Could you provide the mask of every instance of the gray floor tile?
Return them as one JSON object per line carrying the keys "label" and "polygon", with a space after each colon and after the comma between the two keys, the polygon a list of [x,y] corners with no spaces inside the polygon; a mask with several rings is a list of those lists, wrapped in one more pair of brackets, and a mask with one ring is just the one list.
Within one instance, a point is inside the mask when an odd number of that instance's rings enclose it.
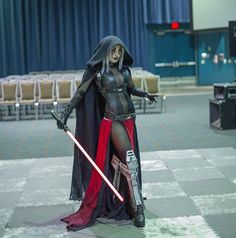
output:
{"label": "gray floor tile", "polygon": [[11,179],[24,178],[28,177],[30,170],[27,166],[27,168],[23,167],[24,168],[0,168],[0,180],[3,179]]}
{"label": "gray floor tile", "polygon": [[145,161],[141,161],[141,165],[142,171],[151,171],[162,170],[167,169],[167,168],[163,162],[162,160],[143,160]]}
{"label": "gray floor tile", "polygon": [[53,205],[62,204],[70,204],[74,202],[70,200],[69,199],[69,189],[53,189],[49,190],[42,190],[28,191],[24,191],[20,197],[20,198],[17,204],[18,207],[33,206]]}
{"label": "gray floor tile", "polygon": [[1,170],[8,169],[19,169],[17,170],[27,169],[29,170],[34,167],[34,162],[38,160],[36,159],[23,159],[17,160],[11,159],[13,160],[0,160],[0,168]]}
{"label": "gray floor tile", "polygon": [[195,196],[191,197],[196,205],[203,215],[210,215],[228,213],[236,213],[236,193],[232,194],[212,195],[199,196]]}
{"label": "gray floor tile", "polygon": [[232,180],[235,185],[236,183],[236,178]]}
{"label": "gray floor tile", "polygon": [[72,171],[72,167],[69,165],[50,165],[52,166],[43,167],[39,167],[32,169],[31,170],[29,176],[30,177],[50,177],[67,176],[71,176]]}
{"label": "gray floor tile", "polygon": [[220,173],[220,171],[215,168],[188,168],[186,169],[180,169],[172,170],[172,172],[174,175],[177,181],[195,181],[211,179],[224,178],[226,177],[224,175]]}
{"label": "gray floor tile", "polygon": [[202,216],[192,216],[186,217],[185,215],[185,217],[163,218],[156,218],[148,220],[147,219],[146,225],[144,229],[145,237],[150,237],[157,238],[155,237],[166,238],[172,238],[176,237],[187,238],[217,238],[217,237],[214,231],[210,228]]}
{"label": "gray floor tile", "polygon": [[140,155],[141,161],[148,160],[158,160],[160,159],[159,155],[157,151],[152,151],[154,152],[141,152]]}
{"label": "gray floor tile", "polygon": [[21,195],[22,191],[14,191],[10,192],[0,192],[0,209],[3,209],[10,208],[10,209],[15,207],[17,202]]}
{"label": "gray floor tile", "polygon": [[4,229],[2,228],[0,228],[0,237],[3,237],[4,231]]}
{"label": "gray floor tile", "polygon": [[57,157],[43,158],[39,158],[35,160],[34,164],[34,168],[40,168],[38,167],[43,168],[57,165],[61,165],[72,166],[73,164],[73,157],[71,156],[67,156],[63,157]]}
{"label": "gray floor tile", "polygon": [[33,237],[42,238],[91,238],[95,238],[96,236],[93,232],[88,229],[85,229],[81,231],[75,232],[67,232],[64,224],[59,224],[61,225],[43,226],[22,227],[19,227],[7,228],[2,238],[35,238]]}
{"label": "gray floor tile", "polygon": [[181,182],[178,183],[185,192],[187,194],[191,196],[204,195],[223,194],[232,193],[236,193],[236,188],[235,184],[231,181],[227,179],[212,179],[208,180],[194,181],[189,182],[185,181]]}
{"label": "gray floor tile", "polygon": [[208,167],[212,167],[212,164],[211,164],[204,159],[205,158],[200,157],[196,157],[196,158],[185,159],[181,159],[181,158],[175,160],[171,159],[166,159],[165,158],[164,163],[168,168],[172,169],[185,168],[195,168]]}
{"label": "gray floor tile", "polygon": [[236,149],[235,149],[231,147],[224,147],[220,148],[211,148],[201,149],[197,149],[195,150],[207,159],[213,159],[217,158],[221,160],[224,157],[236,157]]}
{"label": "gray floor tile", "polygon": [[220,158],[222,159],[216,158],[210,158],[208,159],[207,157],[207,161],[213,165],[217,167],[233,166],[235,166],[236,164],[236,156],[232,157],[234,156],[225,157],[227,156]]}
{"label": "gray floor tile", "polygon": [[145,202],[145,206],[146,210],[147,210],[161,218],[164,217],[172,217],[183,216],[200,215],[200,210],[199,212],[191,199],[187,197],[173,197],[171,198],[167,198],[151,199],[147,199]]}
{"label": "gray floor tile", "polygon": [[33,165],[35,161],[35,159],[23,159],[21,160],[9,160],[11,161],[4,160],[0,161],[0,179],[7,179],[22,178],[26,178],[33,167]]}
{"label": "gray floor tile", "polygon": [[235,238],[236,236],[236,213],[232,213],[232,214],[211,215],[204,216],[205,219],[211,228],[218,234],[220,238]]}
{"label": "gray floor tile", "polygon": [[64,205],[46,206],[40,206],[36,207],[32,206],[28,207],[16,207],[7,225],[8,228],[15,227],[36,226],[45,226],[61,224],[61,223],[60,219],[72,213],[73,213],[73,205],[68,205],[62,204]]}
{"label": "gray floor tile", "polygon": [[113,220],[110,222],[100,223],[98,222],[93,226],[88,229],[94,233],[92,234],[96,234],[96,237],[112,238],[131,237],[144,238],[146,237],[144,231],[144,229],[141,229],[134,226],[132,222],[129,222],[127,225],[127,221],[121,222],[117,222]]}
{"label": "gray floor tile", "polygon": [[225,167],[220,167],[218,168],[221,173],[225,175],[225,176],[229,178],[234,178],[232,179],[236,178],[236,166],[227,166]]}
{"label": "gray floor tile", "polygon": [[163,151],[159,151],[158,153],[160,157],[160,159],[186,159],[195,158],[199,158],[202,156],[196,151],[198,150],[193,150],[189,149],[191,150],[175,150]]}
{"label": "gray floor tile", "polygon": [[10,217],[13,212],[13,209],[0,209],[0,229],[3,229],[6,225]]}
{"label": "gray floor tile", "polygon": [[11,179],[7,178],[9,179],[1,179],[0,182],[0,191],[3,192],[18,191],[22,191],[22,190],[26,183],[26,178],[17,178]]}
{"label": "gray floor tile", "polygon": [[161,183],[144,183],[142,187],[142,189],[143,195],[149,199],[155,198],[174,197],[182,196],[186,196],[186,195],[177,182],[165,182]]}
{"label": "gray floor tile", "polygon": [[149,183],[166,182],[174,182],[175,180],[175,179],[173,175],[170,171],[166,169],[167,170],[151,171],[142,171],[142,182],[145,183]]}
{"label": "gray floor tile", "polygon": [[35,177],[30,177],[27,182],[27,183],[24,188],[24,192],[35,190],[42,190],[61,189],[69,189],[71,185],[71,175],[69,175],[61,176],[59,173],[58,176],[54,177],[53,176]]}

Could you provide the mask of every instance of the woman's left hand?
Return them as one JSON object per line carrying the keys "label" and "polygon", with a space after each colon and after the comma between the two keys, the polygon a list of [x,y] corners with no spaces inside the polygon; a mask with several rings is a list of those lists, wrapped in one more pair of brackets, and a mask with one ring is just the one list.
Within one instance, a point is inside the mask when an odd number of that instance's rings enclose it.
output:
{"label": "woman's left hand", "polygon": [[147,93],[147,97],[149,100],[151,105],[153,102],[157,102],[155,98],[156,97]]}

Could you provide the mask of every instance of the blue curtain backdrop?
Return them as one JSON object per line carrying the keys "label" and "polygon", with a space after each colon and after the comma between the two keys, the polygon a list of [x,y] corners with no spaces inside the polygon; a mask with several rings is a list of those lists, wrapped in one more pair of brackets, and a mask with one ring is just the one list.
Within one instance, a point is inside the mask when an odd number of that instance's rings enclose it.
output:
{"label": "blue curtain backdrop", "polygon": [[176,21],[182,23],[190,23],[190,0],[143,0],[143,4],[144,22],[146,24],[167,24],[173,22],[171,21]]}
{"label": "blue curtain backdrop", "polygon": [[[147,4],[149,1],[141,0],[0,0],[0,77],[4,77],[11,74],[24,74],[32,71],[74,69],[84,68],[86,63],[93,52],[98,42],[105,36],[112,34],[116,35],[122,39],[131,51],[136,66],[148,67],[148,52],[147,39],[148,31],[144,22],[147,17],[147,12],[153,12],[153,5]],[[170,12],[175,11],[170,2],[172,1],[167,1],[166,8],[171,8]],[[158,14],[160,6],[155,6],[155,10]],[[163,21],[166,21],[166,16],[162,15]],[[154,3],[156,1],[150,1],[150,3]],[[172,15],[167,18],[171,19]]]}

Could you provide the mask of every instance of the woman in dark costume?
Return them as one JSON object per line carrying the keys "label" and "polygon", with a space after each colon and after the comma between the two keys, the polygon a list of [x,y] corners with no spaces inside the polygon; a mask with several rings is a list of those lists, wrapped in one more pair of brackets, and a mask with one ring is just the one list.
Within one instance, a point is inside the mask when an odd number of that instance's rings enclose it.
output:
{"label": "woman in dark costume", "polygon": [[134,95],[147,98],[152,102],[155,101],[154,97],[139,89],[135,88],[128,66],[132,66],[133,60],[128,50],[123,42],[118,38],[114,36],[107,36],[98,45],[93,55],[89,61],[81,83],[73,97],[60,115],[61,119],[57,124],[59,129],[63,129],[72,110],[76,107],[76,130],[75,137],[94,160],[98,166],[104,173],[124,198],[124,203],[119,202],[97,172],[92,167],[87,161],[77,147],[74,148],[74,159],[70,199],[77,200],[82,200],[82,204],[77,212],[61,220],[67,224],[67,230],[78,230],[89,226],[95,223],[97,217],[104,217],[117,220],[130,219],[134,219],[134,223],[137,227],[141,227],[145,226],[144,206],[141,191],[141,175],[139,151],[135,123],[135,110],[130,95]]}

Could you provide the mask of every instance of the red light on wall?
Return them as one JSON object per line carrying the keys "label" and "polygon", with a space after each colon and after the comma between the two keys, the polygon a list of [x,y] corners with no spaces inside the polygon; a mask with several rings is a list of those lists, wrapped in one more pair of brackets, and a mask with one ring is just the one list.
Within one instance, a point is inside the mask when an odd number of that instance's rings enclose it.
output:
{"label": "red light on wall", "polygon": [[172,22],[171,25],[171,29],[174,30],[181,28],[180,27],[180,26],[179,22]]}

